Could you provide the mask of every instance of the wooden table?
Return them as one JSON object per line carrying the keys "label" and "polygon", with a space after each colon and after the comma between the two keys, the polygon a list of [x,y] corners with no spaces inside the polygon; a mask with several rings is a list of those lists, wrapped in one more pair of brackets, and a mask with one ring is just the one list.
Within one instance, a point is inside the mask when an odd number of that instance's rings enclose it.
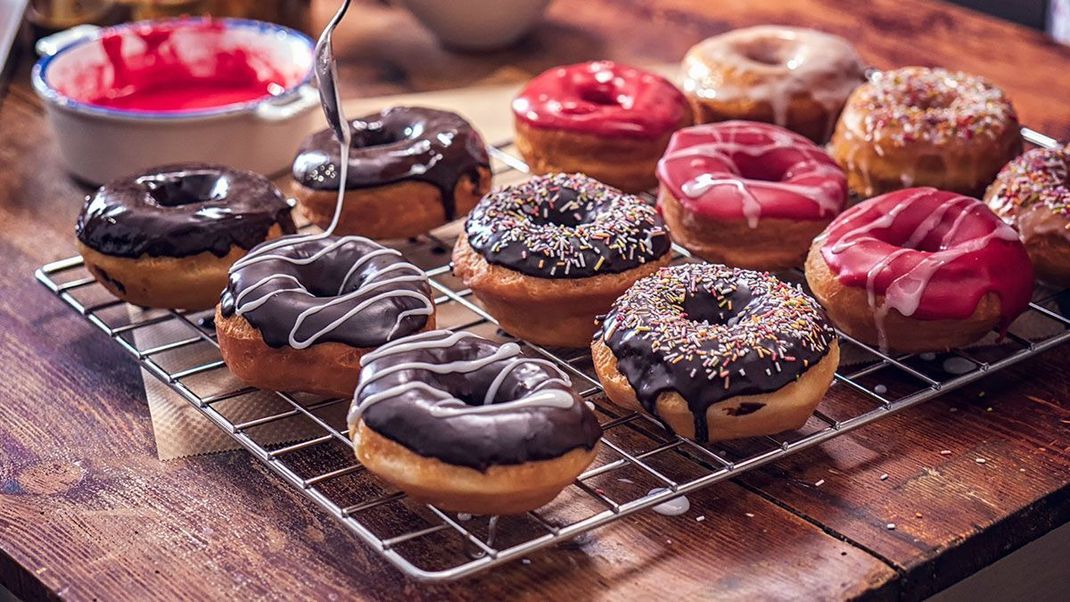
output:
{"label": "wooden table", "polygon": [[[24,59],[0,108],[0,372],[0,578],[9,589],[28,598],[59,596],[79,599],[383,597],[500,599],[517,595],[576,599],[594,597],[838,598],[859,596],[920,598],[944,588],[1070,519],[1070,363],[1059,349],[1010,371],[762,470],[690,497],[707,518],[701,523],[646,512],[596,532],[593,537],[458,584],[430,587],[409,582],[241,452],[162,463],[157,460],[140,376],[134,364],[105,337],[73,316],[31,279],[36,266],[73,253],[72,226],[83,191],[63,174],[38,101],[28,87],[29,61]],[[874,65],[937,64],[987,75],[1010,91],[1025,123],[1056,136],[1070,135],[1070,50],[1024,29],[931,1],[771,0],[557,0],[536,35],[513,50],[484,56],[443,52],[405,13],[375,5],[358,5],[345,25],[343,67],[348,95],[374,95],[516,79],[559,63],[603,57],[641,62],[677,60],[693,42],[733,27],[770,22],[814,26],[851,38]]]}

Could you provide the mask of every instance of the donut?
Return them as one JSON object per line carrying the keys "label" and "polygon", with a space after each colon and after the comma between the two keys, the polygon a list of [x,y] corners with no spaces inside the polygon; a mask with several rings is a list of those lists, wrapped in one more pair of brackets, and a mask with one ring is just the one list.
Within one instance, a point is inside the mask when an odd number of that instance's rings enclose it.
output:
{"label": "donut", "polygon": [[249,250],[265,240],[296,232],[288,202],[273,184],[261,175],[211,164],[193,163],[156,167],[104,185],[87,198],[76,224],[77,247],[89,272],[112,294],[127,302],[144,307],[200,310],[214,307],[226,282],[228,268]]}
{"label": "donut", "polygon": [[234,375],[249,385],[269,390],[300,391],[335,396],[351,396],[358,382],[360,358],[383,343],[435,327],[434,302],[426,276],[398,252],[362,237],[316,235],[288,237],[260,245],[232,267],[216,313],[215,325],[223,360]]}
{"label": "donut", "polygon": [[638,282],[613,304],[591,346],[595,371],[610,400],[623,407],[644,411],[657,418],[678,435],[703,442],[771,434],[802,427],[830,386],[840,358],[836,334],[816,302],[796,288],[768,274],[707,263],[688,263],[664,268]]}
{"label": "donut", "polygon": [[670,229],[673,240],[693,253],[710,261],[743,268],[772,271],[802,266],[811,242],[843,208],[847,197],[845,174],[823,150],[805,137],[780,127],[756,122],[727,121],[686,128],[675,133],[658,166],[659,189],[658,207]]}
{"label": "donut", "polygon": [[928,186],[978,197],[1004,164],[1022,151],[1022,141],[1015,109],[1002,90],[979,76],[937,68],[906,67],[890,71],[875,73],[869,82],[857,88],[848,100],[830,143],[830,154],[847,172],[850,190],[863,198],[913,186]]}
{"label": "donut", "polygon": [[654,174],[656,164],[673,131],[692,123],[691,111],[682,93],[665,78],[643,70],[606,61],[596,61],[553,68],[537,76],[524,87],[512,103],[516,131],[515,144],[532,173],[581,172],[609,185],[633,193],[651,189],[657,184]]}
{"label": "donut", "polygon": [[535,177],[521,184],[501,188],[483,198],[469,217],[453,251],[453,273],[462,280],[505,331],[542,346],[587,347],[596,328],[594,318],[608,310],[613,301],[633,283],[671,261],[669,235],[656,209],[644,201],[579,174],[553,174]]}
{"label": "donut", "polygon": [[[480,135],[459,115],[446,111],[414,107],[394,107],[351,121],[352,142],[348,151],[344,202],[334,234],[359,235],[377,239],[410,238],[427,232],[466,214],[490,187],[492,179],[486,147]],[[303,142],[293,162],[294,193],[304,216],[325,230],[334,218],[339,187],[341,150],[332,130],[326,129],[312,135]]]}
{"label": "donut", "polygon": [[348,423],[356,456],[363,466],[413,498],[447,511],[494,515],[522,513],[539,507],[551,501],[593,461],[602,431],[591,409],[571,390],[569,378],[549,361],[525,357],[516,343],[497,344],[470,333],[437,330],[394,341],[365,356]]}
{"label": "donut", "polygon": [[1070,182],[1070,146],[1063,145],[1053,149],[1033,149],[1013,160],[1000,171],[995,181],[987,190],[984,200],[995,213],[1017,229],[1029,254],[1039,279],[1056,287],[1070,287]]}
{"label": "donut", "polygon": [[775,124],[799,133],[817,143],[826,143],[849,94],[864,81],[865,66],[855,49],[843,38],[811,29],[766,25],[735,30],[706,39],[690,49],[683,60],[684,90],[693,107],[697,124],[730,120],[748,120]]}
{"label": "donut", "polygon": [[804,273],[814,295],[825,308],[831,321],[846,334],[873,347],[907,353],[948,350],[975,342],[996,327],[1004,330],[1027,308],[1033,289],[1033,269],[1026,251],[1015,230],[1000,220],[984,203],[970,197],[931,188],[916,188],[890,193],[863,202],[842,213],[811,246]]}

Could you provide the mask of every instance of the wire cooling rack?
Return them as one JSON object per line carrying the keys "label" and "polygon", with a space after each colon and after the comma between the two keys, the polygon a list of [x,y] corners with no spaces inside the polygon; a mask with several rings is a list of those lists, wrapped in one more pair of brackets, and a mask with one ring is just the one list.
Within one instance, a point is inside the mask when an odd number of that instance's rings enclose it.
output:
{"label": "wire cooling rack", "polygon": [[[344,421],[349,399],[327,399],[279,392],[272,396],[241,385],[229,374],[219,354],[210,313],[136,309],[109,295],[87,272],[80,256],[48,264],[36,272],[37,279],[72,309],[117,342],[150,373],[174,390],[283,480],[335,518],[372,549],[410,577],[424,581],[451,580],[515,560],[595,528],[816,445],[980,379],[1070,339],[1070,294],[1040,290],[1028,310],[1002,339],[993,334],[981,345],[944,354],[889,355],[840,333],[843,358],[832,387],[810,421],[801,430],[780,435],[703,445],[668,434],[652,417],[618,409],[603,396],[588,351],[546,348],[520,341],[526,353],[554,361],[571,376],[576,392],[592,403],[606,433],[596,462],[552,503],[524,515],[495,518],[465,516],[411,501],[363,468],[354,457]],[[398,247],[425,270],[435,290],[439,327],[472,331],[495,340],[511,340],[449,269],[449,251],[460,226],[456,223]],[[498,184],[524,178],[528,167],[503,144],[490,148]],[[1043,147],[1056,144],[1052,139],[1027,129],[1026,140]],[[257,395],[254,416],[242,400]],[[676,261],[691,261],[681,248]],[[783,276],[801,283],[799,272]]]}

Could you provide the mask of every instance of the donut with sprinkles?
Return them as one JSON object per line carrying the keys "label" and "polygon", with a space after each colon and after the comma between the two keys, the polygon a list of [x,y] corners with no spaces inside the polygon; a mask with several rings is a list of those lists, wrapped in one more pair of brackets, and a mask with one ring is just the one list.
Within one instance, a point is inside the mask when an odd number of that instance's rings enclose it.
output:
{"label": "donut with sprinkles", "polygon": [[1064,144],[1052,149],[1031,149],[1005,166],[987,191],[984,199],[991,209],[1019,232],[1039,279],[1055,286],[1063,287],[1070,286],[1070,145]]}
{"label": "donut with sprinkles", "polygon": [[586,347],[595,331],[594,317],[606,312],[614,300],[634,282],[669,263],[671,244],[666,226],[654,207],[637,196],[626,194],[582,174],[555,174],[534,177],[520,184],[500,188],[485,196],[471,213],[453,252],[454,274],[462,279],[507,332],[539,344],[569,347]]}
{"label": "donut with sprinkles", "polygon": [[817,302],[793,286],[765,273],[705,263],[690,263],[663,268],[632,286],[612,307],[592,345],[595,370],[610,399],[621,406],[643,410],[658,418],[675,433],[702,442],[768,434],[799,428],[806,422],[830,385],[840,357],[836,335]]}
{"label": "donut with sprinkles", "polygon": [[857,195],[867,198],[902,188],[928,186],[978,197],[1004,164],[1021,152],[1022,142],[1016,111],[1003,90],[982,77],[941,68],[905,67],[874,74],[869,82],[856,89],[848,100],[830,143],[830,153],[847,172],[849,188]]}

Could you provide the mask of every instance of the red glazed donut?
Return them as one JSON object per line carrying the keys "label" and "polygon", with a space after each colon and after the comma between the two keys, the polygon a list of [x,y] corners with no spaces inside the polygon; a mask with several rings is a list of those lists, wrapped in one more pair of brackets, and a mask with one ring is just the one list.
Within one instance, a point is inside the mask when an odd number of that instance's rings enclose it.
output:
{"label": "red glazed donut", "polygon": [[806,264],[806,280],[834,323],[845,333],[869,344],[904,352],[938,351],[972,343],[997,326],[1004,329],[1027,308],[1033,288],[1033,269],[1025,249],[1016,232],[977,199],[930,188],[913,188],[876,197],[846,210],[813,244]]}
{"label": "red glazed donut", "polygon": [[802,265],[811,242],[843,208],[847,192],[845,174],[823,150],[805,137],[780,127],[756,122],[728,121],[689,127],[674,134],[657,170],[660,182],[659,205],[674,240],[696,254],[711,261],[744,268],[774,271]]}
{"label": "red glazed donut", "polygon": [[648,190],[656,185],[655,166],[673,131],[692,123],[691,110],[683,94],[665,78],[649,72],[606,61],[597,61],[553,68],[532,79],[513,101],[517,147],[535,174],[582,172],[602,182],[629,192]]}

